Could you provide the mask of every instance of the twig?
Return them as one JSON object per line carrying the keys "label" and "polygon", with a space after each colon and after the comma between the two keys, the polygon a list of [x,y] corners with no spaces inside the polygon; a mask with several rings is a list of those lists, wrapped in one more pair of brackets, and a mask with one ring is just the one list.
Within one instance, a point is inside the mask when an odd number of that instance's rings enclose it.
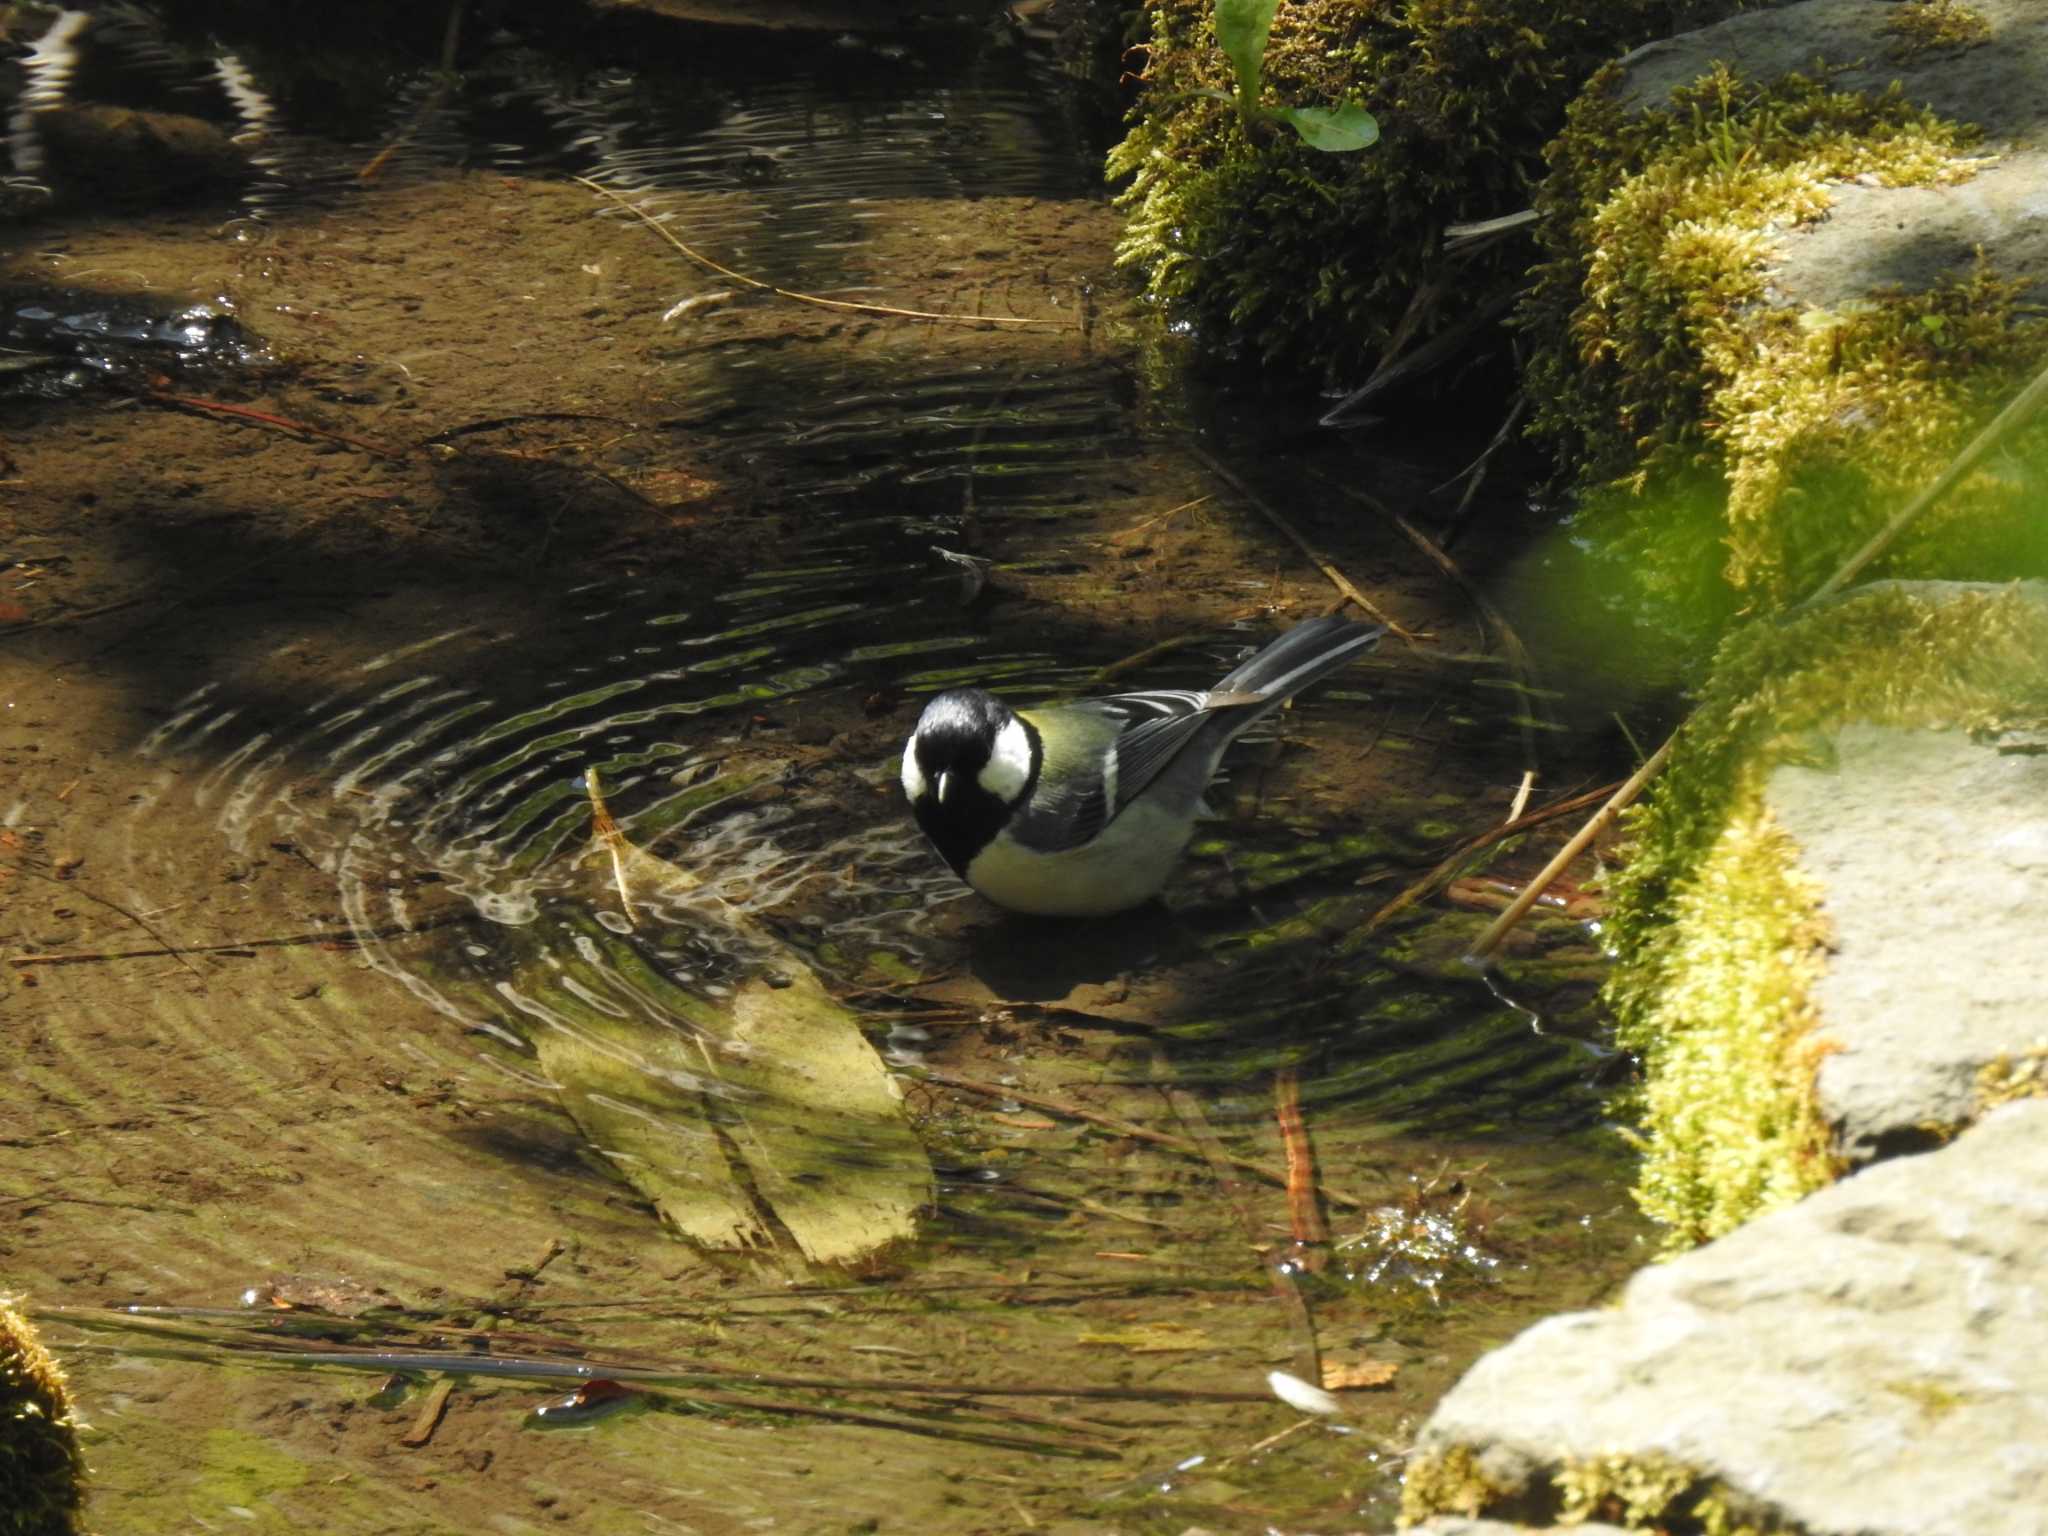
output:
{"label": "twig", "polygon": [[402,460],[404,453],[369,441],[256,409],[155,390],[144,391],[143,398],[153,403],[204,413],[223,415],[284,431],[323,438],[351,446],[389,460]]}
{"label": "twig", "polygon": [[[1090,1122],[1124,1135],[1192,1155],[1203,1155],[1202,1149],[1196,1142],[1100,1113],[1071,1102],[959,1076],[939,1069],[927,1068],[918,1073],[919,1078],[987,1097],[1010,1099],[1071,1118]],[[1279,1187],[1286,1188],[1286,1170],[1226,1153],[1225,1160]],[[1325,1200],[1348,1209],[1363,1209],[1364,1201],[1326,1186],[1318,1186]]]}
{"label": "twig", "polygon": [[1466,861],[1485,848],[1527,829],[1596,803],[1621,786],[1617,783],[1569,797],[1487,830],[1459,844],[1426,875],[1410,885],[1373,915],[1365,925],[1366,931],[1371,931],[1450,882]]}
{"label": "twig", "polygon": [[[1367,380],[1320,417],[1317,424],[1327,429],[1351,425],[1351,413],[1369,400],[1413,376],[1430,371],[1461,350],[1473,336],[1492,323],[1520,297],[1521,288],[1516,286],[1494,294],[1477,308],[1415,350],[1398,356],[1392,355],[1403,340],[1398,336],[1389,344],[1387,357]],[[1416,293],[1428,305],[1434,303],[1433,287],[1427,286]]]}
{"label": "twig", "polygon": [[931,1422],[784,1399],[759,1398],[750,1394],[697,1389],[643,1389],[649,1396],[763,1413],[774,1413],[959,1440],[1045,1454],[1059,1454],[1094,1460],[1118,1460],[1119,1452],[1094,1441],[1039,1438],[968,1427],[952,1422]]}
{"label": "twig", "polygon": [[1243,1451],[1234,1453],[1221,1459],[1214,1465],[1218,1472],[1239,1462],[1259,1455],[1306,1429],[1314,1427],[1324,1421],[1314,1417],[1303,1417],[1292,1425],[1264,1438]]}
{"label": "twig", "polygon": [[1390,522],[1465,594],[1479,616],[1483,638],[1488,625],[1497,633],[1503,653],[1529,704],[1518,722],[1526,772],[1532,780],[1539,768],[1536,737],[1527,713],[1534,708],[1533,674],[1528,654],[1517,633],[1492,601],[1433,540],[1412,522],[1369,493],[1356,488],[1339,485],[1317,471],[1317,478]]}
{"label": "twig", "polygon": [[413,1424],[400,1438],[401,1444],[413,1448],[423,1447],[429,1443],[445,1412],[454,1387],[454,1379],[444,1376],[434,1385]]}
{"label": "twig", "polygon": [[1204,448],[1196,444],[1191,446],[1195,455],[1220,479],[1284,534],[1332,583],[1347,598],[1405,640],[1414,643],[1426,637],[1406,628],[1376,606],[1331,562],[1311,545],[1282,515]]}
{"label": "twig", "polygon": [[1535,777],[1534,769],[1525,770],[1519,784],[1504,822],[1511,823],[1519,820],[1526,810],[1527,802],[1533,790]]}
{"label": "twig", "polygon": [[1675,732],[1601,807],[1562,848],[1480,938],[1467,958],[1474,963],[1485,964],[1504,937],[1543,893],[1550,883],[1631,803],[1671,756],[1677,739]]}
{"label": "twig", "polygon": [[1169,520],[1181,513],[1200,506],[1213,499],[1213,495],[1205,494],[1182,503],[1161,513],[1107,536],[1106,542],[1120,546],[1142,532]]}
{"label": "twig", "polygon": [[93,902],[115,912],[140,927],[163,947],[161,953],[175,958],[204,985],[205,977],[186,957],[186,952],[174,944],[146,921],[119,904],[98,895],[74,881],[61,880],[25,864],[10,861],[6,866],[52,884],[60,885]]}
{"label": "twig", "polygon": [[597,770],[594,766],[586,769],[586,787],[591,806],[592,834],[605,848],[609,856],[624,915],[629,926],[638,926],[629,890],[626,868],[626,851],[630,846],[603,800]]}
{"label": "twig", "polygon": [[259,949],[297,947],[327,943],[356,946],[367,940],[401,938],[470,920],[468,913],[452,912],[411,925],[362,930],[338,929],[239,941],[177,947],[146,948],[116,951],[34,953],[9,956],[6,963],[19,966],[88,963],[137,958],[178,957],[202,954],[236,954]]}
{"label": "twig", "polygon": [[550,411],[521,413],[478,421],[442,431],[421,440],[420,446],[442,445],[460,437],[498,430],[528,422],[569,421],[598,421],[631,426],[631,422],[626,418],[595,413]]}
{"label": "twig", "polygon": [[1875,560],[1916,518],[1957,483],[1996,443],[2048,398],[2048,367],[2044,367],[2007,406],[1998,413],[1927,488],[1854,554],[1837,572],[1793,611],[1808,608],[1832,596]]}
{"label": "twig", "polygon": [[[1292,1237],[1297,1245],[1320,1249],[1329,1243],[1329,1229],[1316,1200],[1316,1165],[1301,1108],[1298,1070],[1290,1065],[1276,1072],[1274,1084],[1276,1122],[1286,1154],[1288,1176],[1287,1189]],[[1303,1378],[1312,1381],[1320,1381],[1319,1369]]]}
{"label": "twig", "polygon": [[603,196],[641,221],[686,257],[728,279],[780,297],[827,308],[901,318],[941,321],[950,323],[1066,327],[1069,323],[1062,319],[972,315],[931,312],[822,297],[783,288],[729,269],[681,241],[667,226],[609,188],[589,178],[574,175],[570,178]]}
{"label": "twig", "polygon": [[1492,458],[1507,441],[1527,407],[1528,399],[1526,390],[1518,390],[1495,436],[1467,468],[1434,489],[1433,495],[1464,478],[1467,482],[1456,507],[1442,520],[1444,532],[1442,542],[1446,549],[1459,541],[1465,529],[1469,512],[1486,477]]}
{"label": "twig", "polygon": [[1187,634],[1166,639],[1098,669],[1091,678],[1091,686],[1104,684],[1162,657],[1207,639],[1205,634]]}

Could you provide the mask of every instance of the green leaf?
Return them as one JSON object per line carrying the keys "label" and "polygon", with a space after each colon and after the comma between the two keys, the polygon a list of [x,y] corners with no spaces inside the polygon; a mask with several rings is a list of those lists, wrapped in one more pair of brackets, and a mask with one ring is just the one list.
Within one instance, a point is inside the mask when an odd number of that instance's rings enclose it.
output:
{"label": "green leaf", "polygon": [[1326,152],[1358,151],[1375,143],[1380,135],[1376,119],[1363,107],[1354,103],[1347,103],[1337,108],[1273,108],[1271,114],[1288,122],[1311,148]]}
{"label": "green leaf", "polygon": [[1219,44],[1230,61],[1238,83],[1240,104],[1247,112],[1255,108],[1260,92],[1263,60],[1278,0],[1216,0],[1215,26]]}

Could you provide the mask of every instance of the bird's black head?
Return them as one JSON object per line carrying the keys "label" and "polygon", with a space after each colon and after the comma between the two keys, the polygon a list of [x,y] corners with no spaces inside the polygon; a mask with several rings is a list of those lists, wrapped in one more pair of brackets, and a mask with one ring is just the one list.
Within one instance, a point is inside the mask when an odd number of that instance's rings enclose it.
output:
{"label": "bird's black head", "polygon": [[1037,776],[1038,744],[1031,728],[998,699],[978,688],[945,691],[928,702],[905,750],[901,779],[919,825],[956,873],[960,873],[1007,822],[1013,806],[1029,794]]}

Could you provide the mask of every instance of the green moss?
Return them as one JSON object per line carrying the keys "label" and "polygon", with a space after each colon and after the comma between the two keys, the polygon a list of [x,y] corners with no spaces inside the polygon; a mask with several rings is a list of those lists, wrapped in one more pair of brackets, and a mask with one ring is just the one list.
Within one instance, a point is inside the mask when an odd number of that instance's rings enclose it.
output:
{"label": "green moss", "polygon": [[1568,1526],[1597,1521],[1645,1531],[1684,1530],[1706,1536],[1786,1536],[1791,1529],[1755,1510],[1750,1502],[1677,1460],[1654,1453],[1565,1458],[1544,1485],[1508,1489],[1489,1479],[1471,1449],[1458,1445],[1416,1457],[1404,1482],[1400,1522],[1406,1527],[1440,1515],[1489,1516]]}
{"label": "green moss", "polygon": [[1749,1510],[1747,1502],[1673,1458],[1652,1453],[1636,1455],[1619,1454],[1568,1460],[1552,1479],[1563,1502],[1559,1521],[1569,1525],[1598,1519],[1636,1529],[1661,1531],[1676,1528],[1700,1532],[1702,1536],[1773,1536],[1789,1528]]}
{"label": "green moss", "polygon": [[[1653,110],[1635,110],[1614,94],[1618,73],[1595,83],[1573,108],[1538,201],[1548,255],[1518,321],[1531,337],[1532,432],[1548,441],[1582,488],[1605,487],[1641,509],[1629,536],[1642,563],[1677,567],[1676,584],[1688,584],[1701,553],[1689,530],[1669,547],[1661,540],[1663,503],[1691,504],[1705,485],[1723,501],[1724,581],[1752,607],[1778,607],[1806,593],[1938,470],[2048,352],[2048,332],[2024,301],[2024,287],[1983,268],[1920,293],[1887,292],[1833,311],[1768,304],[1767,270],[1780,229],[1821,218],[1832,204],[1827,184],[1854,177],[1890,186],[1951,184],[1972,175],[1971,131],[1907,102],[1897,88],[1875,96],[1841,92],[1797,75],[1757,87],[1718,67]],[[2036,429],[2003,469],[1974,474],[1887,555],[1886,573],[1992,578],[2042,568],[2048,551],[2031,515],[2041,476],[2014,465],[2044,462],[2048,430]]]}
{"label": "green moss", "polygon": [[1117,200],[1129,218],[1118,261],[1137,272],[1170,320],[1219,353],[1251,356],[1327,378],[1354,378],[1407,319],[1423,334],[1469,313],[1489,295],[1519,282],[1526,253],[1510,241],[1449,266],[1440,252],[1444,226],[1524,208],[1541,170],[1540,149],[1561,124],[1569,99],[1601,63],[1637,43],[1740,8],[1730,0],[1283,0],[1265,60],[1271,99],[1292,106],[1357,99],[1380,118],[1381,142],[1360,154],[1318,154],[1286,132],[1243,123],[1233,106],[1191,93],[1230,87],[1228,66],[1213,37],[1211,0],[1148,0],[1147,88],[1126,137],[1108,157],[1110,177],[1130,179]]}
{"label": "green moss", "polygon": [[1488,1479],[1470,1448],[1456,1444],[1443,1451],[1418,1453],[1411,1460],[1403,1480],[1400,1517],[1402,1526],[1417,1524],[1438,1515],[1450,1514],[1476,1518],[1516,1492]]}
{"label": "green moss", "polygon": [[2048,1097],[2048,1042],[2041,1042],[2022,1052],[2001,1054],[1979,1071],[1976,1086],[1976,1112],[1981,1115],[2004,1104],[2031,1098]]}
{"label": "green moss", "polygon": [[1980,11],[1960,0],[1905,0],[1883,21],[1882,30],[1888,38],[1887,57],[1902,63],[1928,51],[1968,48],[1991,39],[1992,27]]}
{"label": "green moss", "polygon": [[0,1536],[70,1536],[77,1531],[83,1472],[73,1408],[64,1377],[54,1358],[43,1348],[30,1324],[12,1304],[0,1299]]}
{"label": "green moss", "polygon": [[1828,1180],[1834,1172],[1812,1105],[1811,987],[1826,936],[1811,892],[1795,874],[1786,840],[1764,810],[1763,789],[1771,769],[1808,751],[1815,737],[1853,719],[1903,727],[1984,729],[2036,717],[2048,706],[2048,611],[2016,588],[1933,598],[1887,583],[1782,624],[1753,625],[1729,638],[1668,770],[1630,816],[1631,841],[1612,883],[1612,939],[1621,958],[1606,988],[1623,1045],[1643,1058],[1644,1159],[1637,1192],[1645,1211],[1670,1226],[1669,1245],[1679,1248],[1711,1238]]}

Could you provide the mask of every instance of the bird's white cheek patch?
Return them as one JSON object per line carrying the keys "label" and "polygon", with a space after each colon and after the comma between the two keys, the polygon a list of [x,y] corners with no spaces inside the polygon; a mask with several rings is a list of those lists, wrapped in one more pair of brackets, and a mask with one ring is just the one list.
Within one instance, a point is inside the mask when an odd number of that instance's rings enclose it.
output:
{"label": "bird's white cheek patch", "polygon": [[995,737],[988,763],[978,773],[978,782],[987,792],[1006,803],[1012,801],[1021,794],[1029,780],[1032,768],[1030,739],[1022,722],[1013,716]]}
{"label": "bird's white cheek patch", "polygon": [[906,749],[903,759],[901,774],[901,782],[907,798],[914,803],[923,799],[929,788],[928,781],[916,761],[914,749]]}

